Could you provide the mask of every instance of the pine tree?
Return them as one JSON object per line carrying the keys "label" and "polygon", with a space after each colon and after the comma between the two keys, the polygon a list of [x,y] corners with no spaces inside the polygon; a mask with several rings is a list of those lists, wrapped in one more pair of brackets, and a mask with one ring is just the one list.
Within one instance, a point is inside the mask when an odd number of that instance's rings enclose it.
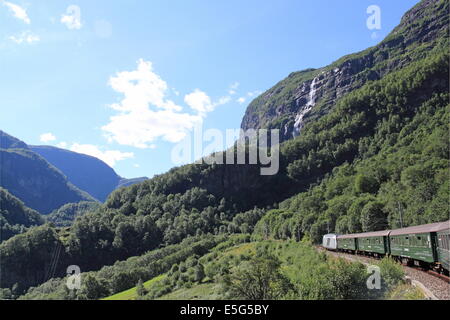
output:
{"label": "pine tree", "polygon": [[146,295],[147,293],[147,291],[144,286],[143,283],[142,279],[140,279],[137,284],[137,289],[136,291],[138,295],[139,296],[141,297]]}

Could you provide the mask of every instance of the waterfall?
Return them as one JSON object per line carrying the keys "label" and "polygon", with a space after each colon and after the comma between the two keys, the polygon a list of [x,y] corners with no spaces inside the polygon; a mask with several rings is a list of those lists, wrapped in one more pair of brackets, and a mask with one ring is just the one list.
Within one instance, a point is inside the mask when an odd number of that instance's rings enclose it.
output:
{"label": "waterfall", "polygon": [[315,106],[316,102],[316,93],[317,89],[316,87],[317,79],[319,78],[315,77],[311,83],[307,103],[297,115],[295,119],[294,127],[293,136],[294,137],[298,136],[303,126],[303,119],[306,114]]}

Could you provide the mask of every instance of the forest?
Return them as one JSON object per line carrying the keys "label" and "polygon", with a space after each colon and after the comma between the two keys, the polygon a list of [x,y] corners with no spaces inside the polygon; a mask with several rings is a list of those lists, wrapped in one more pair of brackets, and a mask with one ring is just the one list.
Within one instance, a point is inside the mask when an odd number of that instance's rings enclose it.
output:
{"label": "forest", "polygon": [[[201,286],[207,288],[208,297],[258,299],[360,299],[381,298],[365,289],[365,270],[363,265],[330,258],[315,251],[313,245],[319,243],[326,232],[355,233],[444,221],[449,217],[449,144],[448,136],[449,102],[449,72],[448,33],[439,33],[431,44],[408,41],[411,29],[408,23],[405,28],[386,39],[384,44],[399,38],[408,49],[397,53],[397,47],[381,46],[370,50],[381,50],[395,61],[409,61],[378,78],[360,80],[359,85],[335,101],[332,107],[319,103],[314,117],[304,125],[299,136],[285,141],[280,145],[280,172],[273,176],[261,176],[259,165],[192,164],[181,166],[142,182],[113,191],[104,203],[90,202],[67,204],[43,217],[5,190],[1,188],[0,288],[0,298],[27,299],[101,299],[135,288],[140,299],[154,299],[166,297],[177,290]],[[403,275],[394,263],[388,259],[379,262],[387,282],[383,297],[398,285]],[[67,265],[79,265],[84,280],[81,290],[71,291],[65,286]],[[250,290],[249,279],[260,279],[272,290]],[[433,7],[441,18],[449,10],[447,1],[438,1]],[[415,23],[415,29],[426,25],[435,17],[427,15]],[[316,75],[312,68],[301,74],[301,82]],[[349,63],[357,57],[349,56],[335,63]],[[279,120],[269,123],[270,127],[286,125]],[[13,217],[11,211],[20,212]]]}

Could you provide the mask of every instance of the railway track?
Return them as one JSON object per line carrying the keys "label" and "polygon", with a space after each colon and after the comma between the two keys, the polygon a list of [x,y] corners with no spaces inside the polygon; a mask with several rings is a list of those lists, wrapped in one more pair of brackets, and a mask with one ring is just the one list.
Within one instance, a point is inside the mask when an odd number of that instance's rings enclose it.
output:
{"label": "railway track", "polygon": [[[424,293],[429,299],[450,300],[450,279],[448,276],[440,274],[431,270],[427,270],[422,268],[407,266],[402,264],[406,274],[413,282],[426,289]],[[365,264],[369,264],[381,260],[372,256],[367,256],[327,250],[317,245],[318,250],[326,252],[334,256],[342,257],[348,260],[361,262]]]}
{"label": "railway track", "polygon": [[441,279],[447,282],[448,283],[450,283],[450,277],[443,274],[441,274],[431,270],[423,270],[423,271],[428,273],[429,274],[433,276]]}

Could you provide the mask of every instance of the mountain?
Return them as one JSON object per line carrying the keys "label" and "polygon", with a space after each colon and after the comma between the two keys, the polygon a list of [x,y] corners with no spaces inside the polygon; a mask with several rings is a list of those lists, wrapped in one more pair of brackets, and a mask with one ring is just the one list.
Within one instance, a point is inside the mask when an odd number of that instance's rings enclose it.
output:
{"label": "mountain", "polygon": [[[227,239],[239,233],[246,239],[310,239],[317,243],[325,232],[357,232],[395,227],[400,223],[407,226],[448,219],[449,182],[448,177],[449,160],[448,119],[450,115],[449,94],[449,68],[448,1],[432,1],[424,0],[407,12],[397,28],[379,45],[362,52],[339,59],[336,67],[347,66],[341,80],[329,74],[334,81],[325,86],[322,71],[334,72],[334,66],[297,73],[251,103],[243,122],[245,127],[270,127],[283,128],[291,121],[280,149],[280,171],[275,176],[261,176],[259,165],[191,164],[176,168],[138,184],[115,190],[98,210],[81,215],[62,237],[59,230],[48,225],[33,228],[0,244],[0,268],[5,271],[0,287],[10,288],[17,282],[22,291],[43,282],[46,267],[52,264],[50,249],[62,247],[60,263],[54,266],[55,276],[65,277],[68,262],[79,265],[83,272],[104,269],[90,282],[99,296],[107,296],[135,286],[138,281],[186,267],[188,255],[196,259],[218,243],[211,244],[212,234]],[[299,133],[292,137],[296,113],[310,109],[309,121],[299,121]],[[47,298],[54,294],[55,282],[49,281],[38,289]],[[70,299],[62,283],[57,292],[60,299]],[[375,63],[370,69],[360,65],[369,51],[367,66],[373,57]],[[304,86],[303,99],[295,99],[294,91],[301,92]],[[192,239],[205,241],[207,245],[193,245]],[[326,103],[325,91],[334,102]],[[179,254],[174,248],[182,243]],[[297,102],[303,106],[296,109]]]}
{"label": "mountain", "polygon": [[91,202],[84,201],[76,203],[69,203],[62,206],[62,207],[55,210],[51,213],[45,217],[47,221],[53,223],[59,227],[66,227],[72,224],[76,217],[80,216],[88,212],[94,211],[100,207],[100,204],[97,202]]}
{"label": "mountain", "polygon": [[140,183],[149,179],[146,177],[136,177],[138,178],[133,178],[129,179],[123,178],[120,179],[119,182],[116,187],[117,188],[127,187],[135,184]]}
{"label": "mountain", "polygon": [[[26,150],[28,155],[34,153],[40,156],[34,158],[45,159],[49,163],[48,167],[56,168],[61,173],[66,176],[69,182],[79,189],[93,197],[82,196],[82,199],[85,200],[94,198],[102,202],[106,200],[107,196],[115,189],[141,182],[147,179],[147,177],[128,179],[118,176],[114,170],[101,160],[91,156],[51,146],[29,146],[24,142],[0,130],[0,149],[19,149]],[[51,206],[51,210],[58,209]]]}
{"label": "mountain", "polygon": [[29,146],[30,149],[40,155],[57,168],[62,171],[73,184],[79,188],[87,192],[99,201],[104,202],[109,194],[117,188],[130,185],[144,181],[147,177],[128,179],[120,177],[114,170],[101,160],[91,156],[51,146]]}
{"label": "mountain", "polygon": [[335,106],[337,101],[350,92],[361,87],[369,81],[378,81],[391,72],[402,69],[411,63],[426,56],[441,40],[446,38],[448,30],[448,16],[440,14],[435,17],[431,16],[438,11],[443,12],[448,5],[446,1],[424,0],[403,16],[400,24],[381,42],[377,45],[360,52],[346,56],[323,68],[306,70],[292,73],[286,78],[256,98],[248,107],[241,124],[243,130],[263,128],[280,129],[281,137],[283,141],[294,138],[299,135],[305,124],[326,114]]}
{"label": "mountain", "polygon": [[57,169],[51,165],[43,158],[37,154],[27,149],[0,149],[0,164],[1,186],[24,202],[27,206],[45,215],[67,203],[83,201],[95,201],[90,195],[71,184],[63,174]]}
{"label": "mountain", "polygon": [[71,182],[79,188],[86,191],[95,198],[103,202],[107,197],[118,185],[122,178],[117,175],[115,171],[102,161],[94,157],[50,146],[30,146],[30,149],[40,155],[53,165],[64,173]]}
{"label": "mountain", "polygon": [[27,144],[20,140],[0,130],[0,149],[10,149],[15,148],[24,149],[28,149],[28,148]]}
{"label": "mountain", "polygon": [[3,241],[8,239],[17,234],[25,232],[29,227],[41,225],[45,222],[43,217],[37,212],[25,206],[24,203],[12,195],[6,190],[0,187],[0,243]]}

